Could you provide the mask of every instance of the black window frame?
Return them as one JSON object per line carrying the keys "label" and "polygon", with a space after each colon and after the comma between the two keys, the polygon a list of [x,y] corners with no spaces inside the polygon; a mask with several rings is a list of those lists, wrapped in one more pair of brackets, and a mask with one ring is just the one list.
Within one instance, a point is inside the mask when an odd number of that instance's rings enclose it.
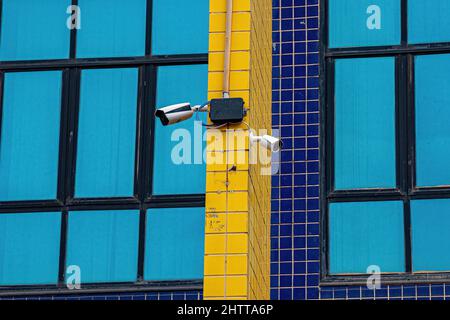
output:
{"label": "black window frame", "polygon": [[[320,112],[321,116],[320,143],[320,207],[320,286],[347,285],[366,285],[369,274],[360,274],[342,275],[329,273],[329,226],[328,222],[329,204],[335,202],[350,202],[383,201],[395,200],[403,202],[404,206],[403,218],[404,222],[405,256],[405,272],[399,273],[382,273],[382,285],[393,284],[450,283],[450,265],[448,272],[423,272],[417,273],[412,272],[411,223],[410,201],[417,199],[450,199],[450,185],[446,187],[417,187],[416,182],[415,123],[414,105],[415,101],[414,56],[450,53],[450,42],[418,44],[408,44],[408,31],[407,0],[399,0],[401,4],[401,44],[392,46],[370,46],[366,47],[328,48],[328,0],[320,0]],[[357,58],[368,58],[370,57],[391,57],[395,58],[396,130],[396,177],[397,185],[395,189],[376,189],[334,190],[334,63],[336,59]]]}
{"label": "black window frame", "polygon": [[[4,74],[12,72],[47,71],[62,71],[61,115],[59,145],[57,196],[55,200],[0,202],[0,214],[7,213],[58,212],[62,213],[58,283],[54,285],[0,286],[0,296],[17,296],[71,294],[136,292],[141,291],[158,291],[201,290],[203,286],[203,279],[172,281],[144,281],[144,274],[146,214],[148,208],[181,208],[196,207],[200,208],[205,206],[205,194],[152,195],[154,142],[154,113],[156,101],[157,77],[157,68],[161,66],[188,65],[204,65],[208,63],[208,53],[198,54],[152,55],[151,50],[153,0],[147,0],[146,11],[145,55],[136,57],[94,58],[76,58],[76,46],[77,32],[76,27],[70,31],[70,54],[68,59],[46,60],[9,61],[0,62],[0,133],[1,133],[4,79]],[[79,101],[81,72],[87,69],[104,69],[108,68],[138,68],[138,90],[134,182],[134,193],[132,197],[100,198],[74,198]],[[65,265],[68,217],[68,212],[79,210],[139,210],[139,236],[137,281],[124,283],[96,283],[82,284],[80,290],[68,290],[65,280]],[[78,5],[78,0],[72,0],[72,5]],[[0,10],[3,4],[0,0]],[[0,26],[2,17],[0,12]]]}

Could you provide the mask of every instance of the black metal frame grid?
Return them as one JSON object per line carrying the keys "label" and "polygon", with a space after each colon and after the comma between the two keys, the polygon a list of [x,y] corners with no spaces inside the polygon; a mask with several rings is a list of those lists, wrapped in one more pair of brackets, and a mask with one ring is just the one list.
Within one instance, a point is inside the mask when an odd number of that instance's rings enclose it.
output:
{"label": "black metal frame grid", "polygon": [[[328,0],[320,0],[320,29],[321,59],[320,68],[321,136],[320,167],[321,175],[320,185],[321,221],[321,285],[366,285],[368,274],[330,275],[329,270],[329,240],[328,235],[329,231],[328,218],[329,204],[335,202],[352,202],[396,200],[404,202],[405,273],[388,273],[382,274],[383,284],[390,284],[450,282],[450,265],[449,272],[438,272],[416,273],[412,272],[411,233],[411,220],[410,201],[416,199],[431,199],[450,198],[450,187],[416,187],[415,119],[414,110],[415,97],[414,64],[414,57],[420,55],[450,53],[450,42],[412,45],[408,44],[407,0],[401,0],[401,43],[395,46],[339,48],[335,49],[328,48]],[[362,58],[365,57],[395,57],[396,131],[396,188],[390,189],[334,190],[334,67],[336,59]]]}
{"label": "black metal frame grid", "polygon": [[[144,266],[146,215],[146,209],[153,208],[202,207],[205,203],[205,194],[172,195],[156,196],[152,195],[152,183],[154,144],[154,108],[156,99],[157,71],[158,66],[175,65],[208,64],[208,54],[164,55],[151,55],[152,0],[147,0],[146,23],[145,56],[136,57],[76,59],[76,47],[77,29],[72,29],[70,35],[70,58],[61,60],[17,61],[0,62],[0,133],[1,129],[2,102],[5,73],[19,72],[58,70],[62,72],[62,89],[59,157],[57,191],[56,200],[0,202],[0,213],[62,212],[59,272],[58,285],[14,286],[0,287],[0,296],[11,295],[60,294],[68,293],[72,294],[86,293],[180,290],[198,290],[202,288],[202,279],[195,279],[188,281],[176,281],[150,282],[144,280]],[[79,99],[80,89],[80,79],[82,70],[104,68],[137,68],[139,72],[136,129],[136,146],[133,196],[122,198],[78,198],[74,197]],[[65,283],[65,266],[68,212],[76,210],[120,210],[129,209],[139,210],[140,215],[137,281],[133,283],[117,283],[83,284],[81,290],[68,290]],[[77,5],[79,0],[72,0],[72,5]]]}

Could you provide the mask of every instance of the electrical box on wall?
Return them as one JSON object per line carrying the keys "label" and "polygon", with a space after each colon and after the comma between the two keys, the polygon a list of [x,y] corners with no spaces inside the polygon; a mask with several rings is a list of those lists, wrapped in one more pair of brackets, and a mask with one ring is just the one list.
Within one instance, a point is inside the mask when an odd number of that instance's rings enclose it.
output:
{"label": "electrical box on wall", "polygon": [[231,123],[242,122],[244,117],[246,113],[244,106],[244,102],[242,98],[224,98],[222,99],[212,99],[210,102],[210,110],[209,115],[210,119],[213,123],[218,124]]}

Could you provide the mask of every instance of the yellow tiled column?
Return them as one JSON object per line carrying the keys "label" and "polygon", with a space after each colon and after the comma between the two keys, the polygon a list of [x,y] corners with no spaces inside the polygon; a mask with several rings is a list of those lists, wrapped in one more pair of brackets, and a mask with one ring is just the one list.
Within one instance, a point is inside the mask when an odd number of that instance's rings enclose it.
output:
{"label": "yellow tiled column", "polygon": [[[208,132],[205,247],[204,270],[204,299],[269,299],[270,221],[270,176],[262,175],[259,163],[249,165],[249,127],[256,129],[271,129],[271,0],[234,0],[231,49],[230,97],[240,97],[244,99],[248,114],[245,119],[246,124],[230,125]],[[208,90],[210,99],[222,97],[223,83],[226,13],[226,0],[210,0],[209,73]]]}

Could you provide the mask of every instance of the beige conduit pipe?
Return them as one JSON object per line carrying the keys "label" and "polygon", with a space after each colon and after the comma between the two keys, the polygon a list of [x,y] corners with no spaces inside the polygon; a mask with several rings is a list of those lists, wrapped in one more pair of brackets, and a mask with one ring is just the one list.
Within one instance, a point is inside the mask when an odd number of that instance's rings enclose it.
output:
{"label": "beige conduit pipe", "polygon": [[223,94],[223,98],[229,98],[230,74],[231,50],[232,25],[232,16],[233,0],[227,0],[226,15],[226,21],[225,42],[224,63]]}

